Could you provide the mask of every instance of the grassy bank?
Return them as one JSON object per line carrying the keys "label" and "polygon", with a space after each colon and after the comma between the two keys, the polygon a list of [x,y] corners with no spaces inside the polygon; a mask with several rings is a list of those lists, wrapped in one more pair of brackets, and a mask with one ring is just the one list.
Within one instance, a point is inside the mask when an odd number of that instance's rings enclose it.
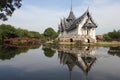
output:
{"label": "grassy bank", "polygon": [[68,45],[75,44],[75,42],[59,42],[60,45],[64,45],[64,44]]}
{"label": "grassy bank", "polygon": [[98,42],[94,44],[97,46],[120,46],[120,42]]}
{"label": "grassy bank", "polygon": [[83,43],[83,45],[88,46],[88,45],[99,46],[120,46],[120,42],[99,42],[95,43]]}
{"label": "grassy bank", "polygon": [[89,46],[87,45],[100,46],[120,46],[120,42],[103,42],[91,43],[81,43],[83,44],[72,42],[73,43],[69,42],[59,42],[60,45],[69,45],[73,44],[78,45],[76,44],[80,45]]}
{"label": "grassy bank", "polygon": [[[83,45],[81,46],[86,46],[90,45],[93,46],[91,45],[96,46],[120,46],[120,42],[101,42],[91,43],[87,43],[75,42],[57,42],[58,45],[71,45],[71,44],[80,46]],[[53,41],[49,41],[44,44],[52,44],[57,43]]]}

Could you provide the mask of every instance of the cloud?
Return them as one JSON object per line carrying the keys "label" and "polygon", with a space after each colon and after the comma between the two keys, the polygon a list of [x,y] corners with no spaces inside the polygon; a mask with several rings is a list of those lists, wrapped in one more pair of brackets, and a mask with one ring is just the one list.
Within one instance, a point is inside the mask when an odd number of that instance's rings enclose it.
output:
{"label": "cloud", "polygon": [[[89,10],[94,20],[98,25],[97,32],[97,34],[102,34],[106,33],[110,31],[113,31],[114,29],[116,30],[120,29],[120,21],[119,23],[120,19],[120,11],[118,10],[120,7],[120,3],[118,2],[112,2],[115,4],[112,4],[111,0],[109,1],[111,2],[108,2],[109,0],[92,0],[92,4],[90,1],[91,0],[86,0],[88,4],[89,3],[90,4],[89,8],[90,8]],[[87,9],[88,5],[82,5],[84,6],[80,6],[76,7],[74,12],[76,12],[77,16],[80,16],[81,12],[83,14]],[[105,5],[100,5],[103,4]]]}
{"label": "cloud", "polygon": [[[69,8],[68,10],[62,9],[64,10],[57,8],[59,9],[45,8],[45,7],[43,8],[39,6],[33,5],[26,5],[24,6],[20,9],[15,11],[15,12],[11,18],[8,18],[10,19],[6,22],[2,22],[5,23],[10,24],[15,26],[18,27],[25,29],[41,32],[39,33],[43,33],[46,28],[51,27],[53,27],[57,32],[58,26],[58,24],[61,18],[66,17],[67,17],[69,13]],[[120,18],[120,11],[118,10],[120,7],[120,3],[114,2],[114,4],[111,4],[111,2],[108,3],[108,0],[86,0],[87,3],[89,3],[90,10],[90,14],[91,12],[93,18],[98,25],[97,32],[97,34],[101,34],[106,33],[113,30],[114,29],[120,29],[119,26],[120,28],[120,22],[119,24]],[[75,6],[74,5],[73,10],[76,16],[79,17],[87,10],[88,6],[85,2],[84,4],[86,5]],[[100,4],[105,4],[103,5]],[[113,0],[109,0],[111,1]]]}
{"label": "cloud", "polygon": [[60,16],[63,16],[64,12],[62,11],[57,10],[53,10],[42,8],[35,6],[27,5],[25,6],[21,9],[16,11],[11,18],[8,18],[10,19],[6,22],[2,22],[5,23],[10,24],[15,26],[19,26],[18,27],[30,30],[40,31],[38,32],[43,33],[44,30],[48,27],[52,27],[56,29],[57,32],[57,27],[58,29],[57,25],[60,19]]}
{"label": "cloud", "polygon": [[109,5],[105,7],[94,7],[92,11],[93,11],[93,14],[92,14],[96,21],[97,21],[98,25],[97,33],[98,32],[100,34],[106,33],[110,31],[113,31],[113,29],[117,29],[116,30],[120,29],[120,21],[119,23],[120,19],[120,11],[117,9],[120,8],[120,5],[119,4],[115,4],[113,5]]}
{"label": "cloud", "polygon": [[104,6],[102,5],[112,4],[118,2],[119,0],[114,1],[116,0],[84,0],[84,4],[89,5],[87,6],[95,5]]}
{"label": "cloud", "polygon": [[111,0],[93,0],[94,4],[103,4],[108,2],[109,1]]}

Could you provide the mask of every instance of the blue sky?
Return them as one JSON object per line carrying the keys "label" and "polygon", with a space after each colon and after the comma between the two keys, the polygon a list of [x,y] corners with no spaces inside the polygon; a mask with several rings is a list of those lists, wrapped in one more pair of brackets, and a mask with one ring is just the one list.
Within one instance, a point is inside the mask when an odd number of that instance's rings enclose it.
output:
{"label": "blue sky", "polygon": [[[1,21],[0,20],[0,24],[4,23],[13,25],[14,26],[17,28],[21,28],[30,30],[37,31],[41,33],[43,33],[46,28],[51,27],[55,29],[57,32],[58,27],[58,23],[59,23],[61,18],[66,17],[68,16],[70,9],[70,0],[22,0],[22,6],[21,8],[16,10],[12,16],[13,17],[10,17],[8,21],[5,22]],[[113,30],[114,29],[118,30],[119,28],[120,30],[120,0],[73,0],[73,11],[76,16],[76,17],[80,17],[87,9],[89,6],[89,10],[94,20],[98,25],[98,29],[97,27],[96,32],[98,34],[103,34]]]}

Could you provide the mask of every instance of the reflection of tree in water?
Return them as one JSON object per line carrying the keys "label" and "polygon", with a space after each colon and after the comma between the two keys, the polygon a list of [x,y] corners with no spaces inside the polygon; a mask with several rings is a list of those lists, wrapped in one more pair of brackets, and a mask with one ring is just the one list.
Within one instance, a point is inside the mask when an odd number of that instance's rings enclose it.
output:
{"label": "reflection of tree in water", "polygon": [[42,50],[44,51],[44,55],[47,57],[53,57],[55,53],[55,50],[51,50],[53,49],[47,47],[43,47]]}
{"label": "reflection of tree in water", "polygon": [[41,47],[39,46],[41,45],[37,46],[35,48],[35,46],[32,48],[32,46],[30,46],[26,48],[20,48],[16,47],[4,46],[0,47],[0,59],[3,60],[14,58],[15,56],[22,53],[26,53],[29,49],[34,49]]}
{"label": "reflection of tree in water", "polygon": [[73,46],[72,50],[70,46],[61,46],[60,48],[59,46],[58,56],[60,59],[60,63],[64,64],[62,65],[67,65],[69,69],[70,73],[70,80],[71,78],[71,73],[74,66],[77,66],[87,75],[96,59],[95,55],[94,57],[95,49],[94,47],[81,47],[81,49],[74,48]]}
{"label": "reflection of tree in water", "polygon": [[110,47],[110,50],[109,48],[108,54],[115,56],[113,55],[115,55],[119,57],[120,57],[120,46],[116,46],[118,47]]}

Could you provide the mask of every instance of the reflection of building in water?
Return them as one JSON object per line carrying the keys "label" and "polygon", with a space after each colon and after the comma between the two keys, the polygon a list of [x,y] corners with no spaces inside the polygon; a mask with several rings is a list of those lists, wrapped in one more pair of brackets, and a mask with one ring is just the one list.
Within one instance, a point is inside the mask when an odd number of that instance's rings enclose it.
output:
{"label": "reflection of building in water", "polygon": [[72,70],[74,66],[78,66],[83,72],[87,74],[89,71],[94,62],[95,62],[96,58],[94,55],[95,51],[95,48],[93,47],[83,47],[80,49],[74,48],[73,46],[73,48],[69,46],[61,46],[59,49],[58,53],[60,53],[58,55],[60,59],[60,63],[64,64],[62,65],[66,64],[68,66],[69,70],[69,71],[73,71]]}

